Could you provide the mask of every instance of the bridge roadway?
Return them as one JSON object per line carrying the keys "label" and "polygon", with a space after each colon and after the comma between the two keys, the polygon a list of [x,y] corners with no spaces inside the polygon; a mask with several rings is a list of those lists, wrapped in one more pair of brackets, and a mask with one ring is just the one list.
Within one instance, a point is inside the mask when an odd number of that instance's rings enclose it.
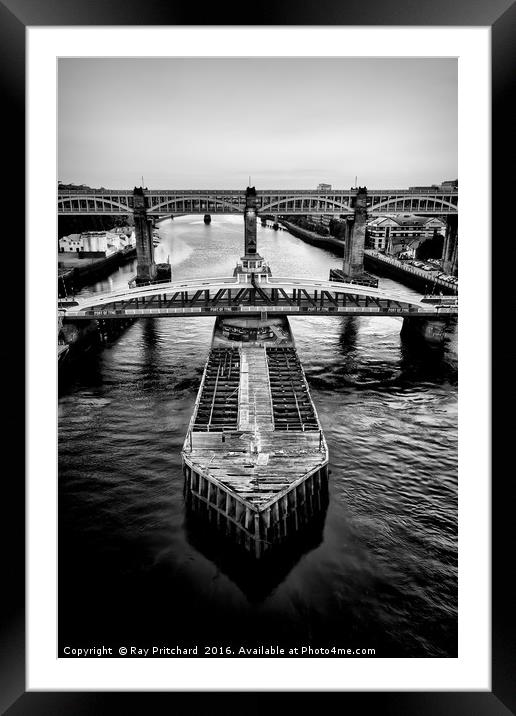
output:
{"label": "bridge roadway", "polygon": [[419,317],[427,319],[448,318],[458,315],[458,304],[448,297],[444,305],[436,305],[408,295],[352,284],[304,278],[269,278],[254,282],[237,281],[234,277],[195,279],[178,282],[169,282],[96,294],[84,298],[60,299],[58,303],[59,314],[62,318],[73,319],[140,317],[196,317],[220,315],[247,316],[260,314],[289,315],[296,316],[309,314],[319,316],[334,315]]}
{"label": "bridge roadway", "polygon": [[[157,217],[163,217],[178,214],[228,214],[243,213],[245,206],[245,191],[209,189],[189,190],[146,190],[145,195],[148,201],[147,215]],[[257,190],[256,208],[259,213],[266,214],[310,215],[317,214],[354,214],[353,201],[357,193],[357,189],[337,190],[269,190]],[[375,189],[367,190],[366,206],[368,215],[379,215],[405,213],[432,215],[458,214],[458,190],[454,188],[429,187],[416,189]],[[134,205],[133,191],[120,189],[65,189],[59,188],[57,206],[59,215],[73,215],[104,214],[111,215],[132,213]]]}

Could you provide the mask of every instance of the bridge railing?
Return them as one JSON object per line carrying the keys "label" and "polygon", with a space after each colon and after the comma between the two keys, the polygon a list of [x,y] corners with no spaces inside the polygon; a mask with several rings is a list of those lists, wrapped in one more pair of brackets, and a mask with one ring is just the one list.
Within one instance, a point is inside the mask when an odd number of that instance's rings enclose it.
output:
{"label": "bridge railing", "polygon": [[172,283],[169,280],[165,279],[158,280],[154,281],[148,281],[137,284],[131,285],[132,282],[136,280],[136,277],[129,282],[129,288],[139,288],[152,285],[153,286],[163,284],[168,284]]}
{"label": "bridge railing", "polygon": [[[111,296],[115,301],[117,296],[119,297],[131,293],[136,293],[142,290],[153,292],[155,287],[162,287],[169,286],[172,290],[196,288],[204,287],[208,288],[214,284],[229,285],[241,285],[236,282],[234,277],[214,277],[195,279],[183,279],[183,283],[168,281],[146,282],[138,286],[134,286],[100,292],[82,296],[75,296],[73,300],[78,301],[90,301],[95,298],[103,299]],[[58,301],[67,301],[63,298]]]}
{"label": "bridge railing", "polygon": [[[100,305],[113,302],[119,302],[134,298],[145,298],[152,295],[169,294],[183,291],[192,293],[201,290],[207,290],[213,292],[222,289],[232,289],[237,290],[251,287],[251,283],[241,283],[234,277],[211,277],[207,278],[187,279],[180,282],[162,281],[158,283],[150,282],[143,285],[96,293],[85,296],[78,296],[73,299],[79,306],[92,305]],[[272,277],[267,276],[265,280],[258,283],[263,289],[282,289],[288,292],[298,289],[313,291],[319,290],[334,293],[347,293],[360,296],[366,296],[389,299],[416,306],[420,305],[420,299],[396,290],[391,290],[387,293],[379,289],[325,280],[314,280],[307,277]],[[65,305],[67,298],[62,298],[59,305]]]}
{"label": "bridge railing", "polygon": [[457,307],[433,305],[429,304],[427,308],[392,307],[387,310],[376,306],[359,307],[351,306],[343,307],[327,306],[322,308],[315,306],[263,306],[243,305],[235,307],[223,306],[191,306],[139,308],[127,308],[120,311],[94,307],[84,310],[72,308],[62,314],[62,318],[69,317],[85,318],[94,317],[118,317],[122,314],[128,316],[142,316],[150,314],[154,316],[212,316],[226,314],[235,317],[245,314],[256,315],[265,309],[270,316],[274,314],[298,316],[338,316],[355,314],[360,315],[383,315],[423,317],[457,316]]}
{"label": "bridge railing", "polygon": [[[325,190],[313,189],[264,189],[257,189],[257,196],[278,195],[284,196],[293,195],[331,196],[336,195],[357,194],[358,188],[334,188]],[[421,187],[412,189],[408,188],[371,188],[367,190],[368,195],[400,195],[419,194],[423,193],[431,195],[452,194],[458,195],[458,189],[450,187]],[[172,196],[182,194],[191,196],[200,194],[245,196],[245,189],[220,189],[212,188],[190,189],[151,189],[145,188],[146,194],[153,195]],[[78,187],[66,188],[58,186],[58,194],[82,194],[87,193],[110,194],[133,194],[133,190],[125,188],[110,188]]]}

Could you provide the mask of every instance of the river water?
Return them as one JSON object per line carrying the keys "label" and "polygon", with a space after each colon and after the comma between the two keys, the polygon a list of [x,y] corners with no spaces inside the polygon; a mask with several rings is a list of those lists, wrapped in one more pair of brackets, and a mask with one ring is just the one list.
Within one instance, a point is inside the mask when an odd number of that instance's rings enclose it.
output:
{"label": "river water", "polygon": [[[313,647],[374,648],[376,657],[454,657],[457,653],[457,339],[452,332],[442,350],[408,343],[400,338],[401,321],[396,318],[338,318],[306,316],[289,320],[328,444],[330,456],[329,504],[321,524],[314,525],[314,534],[266,574],[250,574],[185,515],[180,453],[207,355],[214,319],[141,319],[105,346],[88,351],[59,378],[59,646],[127,646],[196,646],[201,656],[205,646],[308,645]],[[156,261],[171,259],[174,278],[229,276],[244,247],[242,217],[214,217],[210,226],[199,217],[187,216],[161,222]],[[340,262],[335,252],[311,246],[285,232],[258,226],[258,247],[276,276],[309,276],[322,279]],[[135,271],[134,262],[82,294],[125,285]],[[380,285],[408,295],[415,292],[383,277]]]}

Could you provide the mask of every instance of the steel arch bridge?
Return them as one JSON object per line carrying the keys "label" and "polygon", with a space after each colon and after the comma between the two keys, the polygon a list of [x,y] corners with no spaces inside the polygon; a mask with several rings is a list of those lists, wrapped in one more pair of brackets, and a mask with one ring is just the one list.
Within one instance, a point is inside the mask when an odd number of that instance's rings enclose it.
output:
{"label": "steel arch bridge", "polygon": [[218,315],[239,316],[263,315],[370,316],[391,316],[433,319],[444,319],[456,316],[458,312],[457,302],[450,298],[447,304],[439,305],[399,293],[352,284],[302,278],[267,278],[260,281],[251,281],[248,275],[248,281],[239,281],[234,278],[213,278],[156,284],[125,289],[74,299],[61,299],[58,306],[60,318],[75,319],[90,319],[95,318],[112,319],[150,317],[198,317]]}
{"label": "steel arch bridge", "polygon": [[[178,214],[242,214],[245,207],[245,190],[208,190],[144,190],[148,201],[147,215],[157,217]],[[354,214],[353,201],[357,193],[357,189],[320,191],[316,190],[257,190],[257,211],[263,214],[299,214]],[[371,216],[402,213],[418,213],[428,215],[446,215],[458,213],[458,189],[445,189],[438,187],[425,190],[376,189],[367,191],[367,213]],[[59,215],[111,215],[132,213],[134,208],[132,190],[58,189],[57,207]]]}

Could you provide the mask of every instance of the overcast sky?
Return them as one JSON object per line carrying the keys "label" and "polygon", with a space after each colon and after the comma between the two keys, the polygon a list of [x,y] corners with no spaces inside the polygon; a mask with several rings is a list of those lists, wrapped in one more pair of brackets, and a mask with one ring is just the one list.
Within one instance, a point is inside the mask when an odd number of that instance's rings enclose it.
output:
{"label": "overcast sky", "polygon": [[130,188],[141,183],[142,174],[148,188],[245,188],[249,179],[258,188],[311,188],[324,181],[338,188],[348,188],[356,183],[373,188],[397,188],[430,184],[457,177],[457,61],[452,59],[99,59],[59,59],[58,84],[59,180],[108,188]]}

